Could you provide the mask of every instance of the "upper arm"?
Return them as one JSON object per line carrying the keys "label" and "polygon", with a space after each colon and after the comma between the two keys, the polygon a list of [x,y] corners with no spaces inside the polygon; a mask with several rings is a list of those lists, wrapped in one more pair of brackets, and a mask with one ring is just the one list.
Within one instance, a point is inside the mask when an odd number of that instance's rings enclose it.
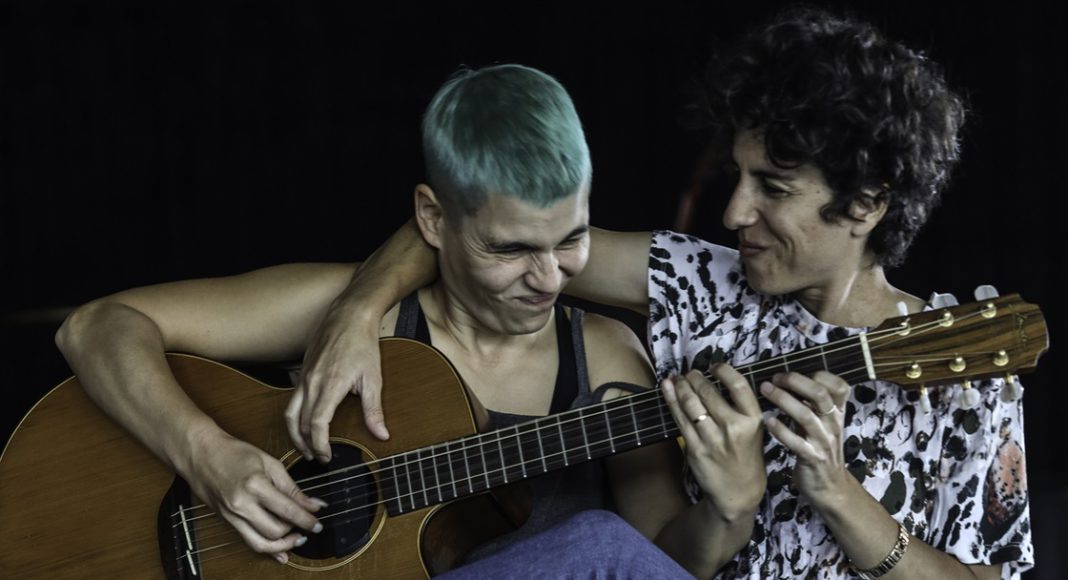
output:
{"label": "upper arm", "polygon": [[[662,443],[641,447],[609,458],[606,464],[614,500],[621,516],[648,538],[653,539],[668,521],[685,507],[681,477],[682,457],[675,440],[671,439]],[[642,343],[627,326],[615,320],[589,313],[584,320],[584,332],[591,386],[595,387],[612,382],[624,382],[648,388],[656,382]]]}
{"label": "upper arm", "polygon": [[651,232],[614,232],[591,227],[591,237],[589,259],[585,270],[570,281],[566,292],[583,299],[633,310],[643,315],[648,315],[648,300],[647,275],[651,237]]}
{"label": "upper arm", "polygon": [[192,353],[212,358],[235,360],[275,360],[299,356],[332,300],[344,289],[355,269],[355,265],[337,264],[292,264],[262,269],[235,276],[182,281],[132,289],[103,298],[98,301],[123,304],[147,316],[158,327],[166,349]]}

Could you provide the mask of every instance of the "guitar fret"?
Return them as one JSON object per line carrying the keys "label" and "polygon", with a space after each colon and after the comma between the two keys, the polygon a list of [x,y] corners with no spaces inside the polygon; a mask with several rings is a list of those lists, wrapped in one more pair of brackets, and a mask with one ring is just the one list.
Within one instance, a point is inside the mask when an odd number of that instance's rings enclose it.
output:
{"label": "guitar fret", "polygon": [[613,433],[611,424],[612,416],[610,412],[606,406],[605,423],[607,435],[607,439],[609,443],[610,452],[613,454],[616,452],[615,443],[615,438]]}
{"label": "guitar fret", "polygon": [[642,443],[641,438],[641,432],[639,428],[636,415],[634,409],[634,397],[627,397],[632,422],[634,429],[634,434],[636,441],[637,446],[641,446]]}
{"label": "guitar fret", "polygon": [[503,478],[504,483],[508,483],[508,478],[505,457],[503,449],[502,437],[498,435],[497,441],[497,445],[501,463],[501,470]]}
{"label": "guitar fret", "polygon": [[412,483],[411,476],[410,465],[405,465],[404,471],[405,473],[407,483],[408,495],[412,510],[416,509]]}
{"label": "guitar fret", "polygon": [[423,506],[429,505],[430,503],[428,495],[426,481],[424,475],[424,467],[421,455],[422,450],[416,450],[416,465],[418,470],[420,482],[422,487],[422,492],[424,501]]}
{"label": "guitar fret", "polygon": [[819,345],[818,344],[818,348],[822,362],[824,370],[829,371],[831,370],[827,362],[825,349],[823,344]]}
{"label": "guitar fret", "polygon": [[586,419],[583,415],[584,411],[580,408],[578,412],[578,419],[581,430],[583,442],[586,454],[586,459],[589,460],[592,458],[590,450],[589,440],[586,427]]}
{"label": "guitar fret", "polygon": [[540,427],[536,426],[535,429],[535,433],[536,433],[543,473],[548,472],[549,470],[546,460],[546,455],[540,434]]}
{"label": "guitar fret", "polygon": [[490,477],[490,471],[485,451],[485,437],[479,437],[479,453],[482,459],[481,463],[483,471],[483,475],[485,480],[486,489],[492,488]]}
{"label": "guitar fret", "polygon": [[[666,411],[666,405],[661,396],[657,396],[656,403],[660,421],[660,425],[665,439],[671,436],[668,425],[669,425],[669,419],[668,414]],[[672,419],[670,425],[674,425],[673,420]]]}
{"label": "guitar fret", "polygon": [[518,450],[519,460],[520,469],[521,469],[522,478],[526,478],[527,476],[525,461],[520,434],[519,425],[516,425],[514,431],[515,429],[515,436],[516,446]]}
{"label": "guitar fret", "polygon": [[436,504],[445,501],[446,490],[442,480],[443,471],[445,466],[441,464],[448,461],[447,444],[438,445],[433,448],[433,454],[432,463],[434,471],[434,489],[437,494]]}
{"label": "guitar fret", "polygon": [[447,443],[445,455],[448,465],[450,482],[452,491],[452,498],[458,497],[459,495],[456,485],[456,477],[454,472],[452,456],[453,458],[453,453],[450,449],[452,443]]}
{"label": "guitar fret", "polygon": [[565,442],[562,424],[561,419],[561,414],[556,416],[557,429],[559,437],[561,453],[563,457],[564,465],[567,466],[569,465],[569,461],[567,455],[567,446]]}
{"label": "guitar fret", "polygon": [[469,446],[467,446],[468,438],[460,441],[462,446],[461,451],[463,457],[465,469],[465,478],[469,487],[469,493],[474,493],[473,478],[471,474],[470,463],[468,457]]}

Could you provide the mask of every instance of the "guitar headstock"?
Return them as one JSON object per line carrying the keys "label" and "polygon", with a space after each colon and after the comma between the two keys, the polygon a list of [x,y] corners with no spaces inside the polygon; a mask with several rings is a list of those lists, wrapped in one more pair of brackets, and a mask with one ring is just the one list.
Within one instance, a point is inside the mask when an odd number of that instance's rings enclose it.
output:
{"label": "guitar headstock", "polygon": [[1048,333],[1043,315],[1036,305],[1022,301],[1016,294],[889,319],[868,334],[867,338],[877,378],[910,388],[962,382],[966,379],[1030,372],[1035,368],[1038,359],[1048,348]]}

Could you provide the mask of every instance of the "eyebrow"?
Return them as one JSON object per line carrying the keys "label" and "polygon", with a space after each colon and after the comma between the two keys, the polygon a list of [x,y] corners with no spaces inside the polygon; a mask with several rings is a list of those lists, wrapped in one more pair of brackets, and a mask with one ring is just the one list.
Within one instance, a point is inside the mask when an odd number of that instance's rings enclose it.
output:
{"label": "eyebrow", "polygon": [[750,172],[754,176],[764,179],[772,179],[791,183],[797,180],[796,176],[781,172],[770,170],[755,170]]}
{"label": "eyebrow", "polygon": [[[520,241],[501,241],[489,240],[485,243],[489,249],[493,251],[535,250],[537,249],[534,245]],[[561,242],[575,238],[585,234],[591,229],[587,224],[576,228],[561,240]]]}
{"label": "eyebrow", "polygon": [[[757,170],[751,170],[749,173],[761,179],[773,179],[791,183],[797,180],[797,176],[786,172],[789,170],[778,171],[771,169],[761,169]],[[740,170],[738,163],[733,159],[729,159],[727,163],[735,171]]]}

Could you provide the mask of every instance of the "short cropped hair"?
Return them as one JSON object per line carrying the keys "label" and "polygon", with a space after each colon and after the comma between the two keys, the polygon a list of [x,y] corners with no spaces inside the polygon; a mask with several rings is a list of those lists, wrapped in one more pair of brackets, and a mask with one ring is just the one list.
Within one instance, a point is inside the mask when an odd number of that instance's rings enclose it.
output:
{"label": "short cropped hair", "polygon": [[449,215],[472,215],[481,207],[490,193],[508,195],[543,208],[575,193],[590,179],[592,170],[588,147],[575,107],[564,88],[548,74],[525,66],[510,64],[457,72],[439,89],[427,109],[422,123],[423,145],[428,181]]}
{"label": "short cropped hair", "polygon": [[733,50],[714,57],[706,72],[704,101],[699,108],[707,114],[706,120],[726,142],[742,129],[762,130],[767,154],[773,164],[787,168],[810,162],[820,169],[834,193],[833,201],[820,211],[825,220],[850,219],[849,209],[854,202],[869,204],[862,190],[877,191],[876,200],[887,202],[887,213],[868,238],[868,246],[883,267],[900,266],[911,243],[937,203],[959,158],[959,135],[966,115],[963,99],[949,89],[939,66],[921,54],[886,38],[870,25],[809,8],[793,8],[779,15],[770,24],[749,34]]}

